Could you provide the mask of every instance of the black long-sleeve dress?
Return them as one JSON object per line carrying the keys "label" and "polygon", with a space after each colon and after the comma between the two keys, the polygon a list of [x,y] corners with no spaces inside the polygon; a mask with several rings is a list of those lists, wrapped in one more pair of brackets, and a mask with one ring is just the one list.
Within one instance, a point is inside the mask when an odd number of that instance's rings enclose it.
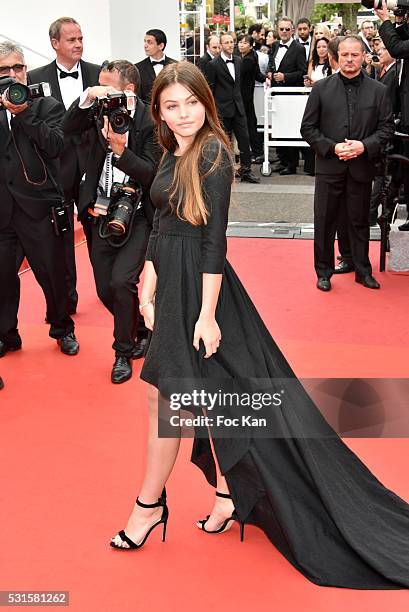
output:
{"label": "black long-sleeve dress", "polygon": [[[169,191],[177,158],[167,152],[152,186],[151,197],[157,209],[147,257],[152,260],[158,276],[155,309],[155,330],[140,376],[166,395],[165,380],[177,378],[252,379],[278,379],[286,394],[286,402],[272,414],[275,431],[283,433],[270,438],[257,438],[249,427],[239,439],[213,438],[221,473],[225,474],[239,518],[263,529],[271,541],[294,566],[310,580],[318,585],[366,589],[396,589],[409,587],[409,505],[380,483],[328,425],[299,382],[263,323],[245,290],[226,258],[226,231],[232,176],[231,165],[226,156],[216,171],[203,181],[203,191],[210,215],[207,225],[194,226],[177,218],[169,203]],[[220,348],[210,359],[203,359],[203,351],[197,352],[192,345],[193,331],[201,308],[202,273],[224,273],[216,313],[222,336]],[[200,467],[211,484],[216,485],[216,472],[209,439],[195,437],[191,460]],[[207,151],[207,157],[214,157],[216,145],[212,144]]]}

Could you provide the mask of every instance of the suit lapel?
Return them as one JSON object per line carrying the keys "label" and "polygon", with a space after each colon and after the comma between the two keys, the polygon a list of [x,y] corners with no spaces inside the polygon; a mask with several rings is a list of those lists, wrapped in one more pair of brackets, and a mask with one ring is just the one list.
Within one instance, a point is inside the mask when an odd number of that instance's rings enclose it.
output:
{"label": "suit lapel", "polygon": [[90,86],[90,81],[89,72],[87,66],[87,64],[82,60],[80,60],[81,72],[82,78],[83,90],[88,89],[86,88]]}
{"label": "suit lapel", "polygon": [[63,103],[61,92],[59,85],[58,73],[58,69],[56,65],[56,60],[49,65],[49,66],[47,79],[51,86],[52,96],[60,102]]}
{"label": "suit lapel", "polygon": [[233,79],[225,61],[223,60],[221,56],[220,55],[217,59],[217,60],[221,66],[222,69],[231,81],[234,82],[234,79]]}

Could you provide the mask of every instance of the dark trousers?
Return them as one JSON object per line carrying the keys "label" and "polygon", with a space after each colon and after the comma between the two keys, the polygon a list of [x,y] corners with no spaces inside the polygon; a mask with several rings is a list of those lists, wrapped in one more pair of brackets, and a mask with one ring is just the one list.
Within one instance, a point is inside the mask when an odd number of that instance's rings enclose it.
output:
{"label": "dark trousers", "polygon": [[246,116],[237,114],[232,117],[222,117],[222,122],[227,135],[231,138],[233,132],[236,137],[240,153],[240,165],[244,168],[249,168],[251,165],[251,159],[250,144],[247,123]]}
{"label": "dark trousers", "polygon": [[276,149],[280,162],[283,167],[288,168],[295,171],[298,165],[300,151],[298,147],[277,147]]}
{"label": "dark trousers", "polygon": [[112,346],[117,356],[123,356],[130,357],[134,348],[136,336],[141,337],[147,336],[147,330],[139,313],[139,304],[137,284],[144,265],[147,246],[151,227],[143,214],[138,211],[127,243],[119,248],[111,246],[106,239],[100,237],[99,232],[100,218],[92,227],[92,242],[91,259],[98,296],[109,311],[114,315],[114,342]]}
{"label": "dark trousers", "polygon": [[373,273],[369,259],[369,225],[368,220],[372,182],[359,183],[353,178],[348,170],[343,174],[337,175],[316,175],[314,206],[314,257],[315,269],[318,277],[331,277],[334,271],[334,243],[336,231],[340,223],[346,223],[348,230],[352,258],[357,274],[363,276]]}
{"label": "dark trousers", "polygon": [[250,143],[252,152],[255,157],[262,156],[263,154],[263,139],[262,134],[257,131],[257,119],[254,107],[253,99],[245,103],[245,110]]}
{"label": "dark trousers", "polygon": [[15,345],[21,342],[17,329],[17,318],[20,288],[17,266],[23,251],[35,276],[43,291],[46,300],[47,316],[50,326],[49,335],[54,338],[59,338],[74,330],[74,324],[67,312],[67,290],[65,276],[64,252],[62,238],[55,235],[52,225],[48,217],[39,221],[27,216],[19,206],[15,203],[12,218],[8,226],[0,230],[0,339],[9,345]]}
{"label": "dark trousers", "polygon": [[66,278],[68,297],[68,301],[67,305],[68,311],[73,313],[76,311],[78,300],[78,295],[76,287],[77,281],[75,254],[74,216],[74,204],[72,203],[68,206],[68,210],[71,222],[71,230],[64,233],[62,237],[64,252],[64,259],[66,267]]}

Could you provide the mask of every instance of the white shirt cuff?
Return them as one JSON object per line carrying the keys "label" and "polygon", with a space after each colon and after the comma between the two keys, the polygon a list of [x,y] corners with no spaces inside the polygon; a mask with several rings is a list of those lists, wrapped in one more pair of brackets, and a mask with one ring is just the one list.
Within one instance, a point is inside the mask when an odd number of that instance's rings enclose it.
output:
{"label": "white shirt cuff", "polygon": [[83,91],[79,98],[79,102],[78,106],[82,109],[87,109],[92,107],[94,101],[89,100],[88,95],[88,93],[90,88],[89,87]]}

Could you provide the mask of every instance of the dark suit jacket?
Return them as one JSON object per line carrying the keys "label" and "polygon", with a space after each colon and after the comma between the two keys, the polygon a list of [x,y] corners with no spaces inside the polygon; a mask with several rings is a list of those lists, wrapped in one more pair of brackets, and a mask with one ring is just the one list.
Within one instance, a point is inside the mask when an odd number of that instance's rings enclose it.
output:
{"label": "dark suit jacket", "polygon": [[242,59],[234,55],[232,57],[234,62],[235,74],[235,81],[232,77],[226,63],[220,55],[208,63],[206,69],[206,77],[213,93],[218,111],[221,117],[232,118],[235,114],[244,115],[245,113],[240,86],[240,78]]}
{"label": "dark suit jacket", "polygon": [[[146,57],[145,59],[135,64],[140,74],[141,83],[140,88],[138,94],[144,103],[150,104],[152,87],[156,76],[150,57]],[[165,66],[172,63],[177,61],[167,56],[165,56]]]}
{"label": "dark suit jacket", "polygon": [[379,33],[387,49],[393,58],[404,60],[403,65],[400,92],[401,120],[403,127],[409,127],[409,34],[408,27],[403,25],[397,28],[390,21],[386,21],[379,27]]}
{"label": "dark suit jacket", "polygon": [[[6,141],[1,143],[0,152],[0,228],[7,226],[11,218],[14,204],[13,198],[24,211],[28,215],[34,219],[40,220],[47,216],[51,205],[58,203],[61,199],[56,189],[48,177],[52,175],[55,182],[59,182],[59,165],[58,158],[63,150],[64,140],[61,124],[64,114],[64,106],[50,97],[33,100],[31,106],[26,110],[12,118],[11,125],[15,140],[14,144],[10,130]],[[44,184],[38,185],[32,185],[27,182],[19,155],[21,155],[29,180],[41,184],[45,178]],[[47,178],[44,171],[43,160],[47,170]]]}
{"label": "dark suit jacket", "polygon": [[245,107],[252,103],[254,98],[255,80],[262,83],[266,81],[266,76],[261,73],[259,66],[257,53],[252,49],[249,53],[242,57],[242,61],[240,75],[240,87],[243,100]]}
{"label": "dark suit jacket", "polygon": [[276,67],[275,60],[279,47],[279,41],[276,41],[272,46],[272,50],[269,55],[268,72],[282,72],[285,76],[285,80],[281,83],[272,82],[272,86],[303,86],[303,77],[307,72],[307,62],[304,47],[295,39],[291,44],[278,67]]}
{"label": "dark suit jacket", "polygon": [[[86,137],[80,134],[73,137],[64,138],[64,149],[61,156],[61,177],[64,190],[69,197],[73,197],[72,191],[76,189],[74,183],[77,183],[76,188],[78,188],[79,182],[85,168],[84,147],[87,147]],[[61,103],[63,102],[59,85],[58,72],[55,60],[49,64],[29,71],[27,76],[29,84],[41,82],[46,82],[50,83],[52,91],[52,96]],[[100,66],[81,60],[80,63],[84,89],[98,84],[100,70]]]}
{"label": "dark suit jacket", "polygon": [[[394,131],[392,107],[386,87],[363,73],[363,79],[359,89],[357,108],[355,108],[349,133],[348,124],[347,99],[344,84],[338,73],[319,81],[314,85],[307,103],[301,127],[301,134],[316,153],[316,174],[341,174],[349,170],[354,178],[360,182],[371,181],[375,174],[375,166],[374,161],[388,141],[392,138]],[[366,149],[364,154],[346,162],[340,161],[333,151],[334,144],[343,142],[347,138],[362,141]]]}
{"label": "dark suit jacket", "polygon": [[196,65],[205,75],[207,64],[214,59],[209,54],[207,51],[199,58]]}
{"label": "dark suit jacket", "polygon": [[[160,150],[155,140],[152,118],[148,107],[138,98],[136,109],[129,133],[128,146],[116,163],[117,167],[140,184],[143,191],[142,202],[147,219],[152,224],[154,212],[149,193],[151,184],[155,175],[160,157]],[[80,99],[77,99],[66,112],[63,123],[64,135],[80,134],[85,131],[89,133],[89,145],[87,150],[86,177],[81,186],[78,208],[79,216],[86,214],[87,208],[95,202],[98,185],[106,156],[107,148],[105,141],[100,133],[93,116],[93,109],[80,109],[78,105]]]}
{"label": "dark suit jacket", "polygon": [[389,68],[385,74],[381,77],[377,76],[377,80],[381,83],[385,85],[388,91],[390,99],[392,104],[393,110],[394,115],[398,113],[400,107],[399,100],[399,90],[398,77],[396,68],[396,64]]}

